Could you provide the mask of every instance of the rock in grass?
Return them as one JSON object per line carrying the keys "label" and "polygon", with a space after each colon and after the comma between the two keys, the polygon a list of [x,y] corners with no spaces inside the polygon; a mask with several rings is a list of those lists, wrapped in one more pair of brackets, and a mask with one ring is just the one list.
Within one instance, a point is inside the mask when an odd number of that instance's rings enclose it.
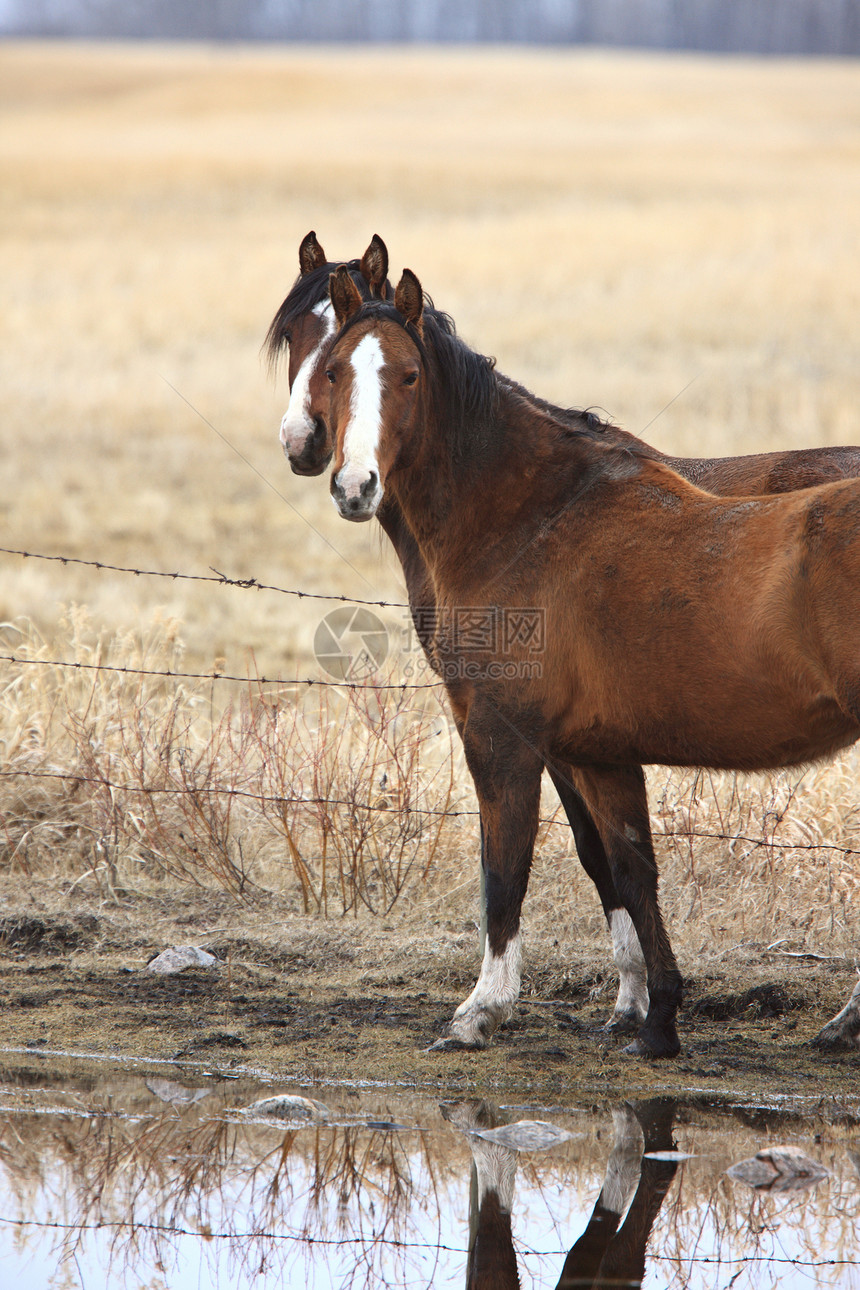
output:
{"label": "rock in grass", "polygon": [[219,960],[214,956],[194,946],[183,946],[181,947],[171,947],[165,950],[147,964],[147,971],[164,975],[176,974],[190,968],[217,969],[220,965]]}
{"label": "rock in grass", "polygon": [[243,1114],[249,1117],[287,1123],[321,1123],[329,1120],[329,1110],[323,1103],[297,1095],[284,1094],[260,1100],[243,1109]]}
{"label": "rock in grass", "polygon": [[764,1149],[751,1158],[734,1165],[727,1170],[728,1175],[735,1180],[741,1181],[758,1190],[783,1191],[804,1189],[815,1185],[829,1175],[827,1169],[795,1148],[787,1145],[776,1145]]}

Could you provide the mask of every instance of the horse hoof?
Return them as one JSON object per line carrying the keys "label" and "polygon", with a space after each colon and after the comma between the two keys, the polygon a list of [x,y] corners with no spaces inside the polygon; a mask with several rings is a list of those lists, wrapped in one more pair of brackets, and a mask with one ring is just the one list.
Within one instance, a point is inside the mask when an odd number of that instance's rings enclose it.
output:
{"label": "horse hoof", "polygon": [[601,1030],[607,1035],[613,1037],[637,1033],[642,1024],[643,1018],[632,1011],[614,1013],[604,1025]]}
{"label": "horse hoof", "polygon": [[622,1050],[625,1054],[642,1058],[649,1060],[674,1058],[680,1053],[680,1044],[678,1040],[665,1040],[657,1044],[645,1039],[640,1035]]}
{"label": "horse hoof", "polygon": [[810,1043],[813,1048],[822,1052],[855,1051],[860,1047],[860,1029],[855,1032],[842,1030],[830,1025],[825,1027],[815,1036],[811,1039]]}
{"label": "horse hoof", "polygon": [[425,1051],[434,1052],[479,1051],[486,1047],[486,1044],[475,1042],[468,1042],[458,1037],[449,1035],[441,1038],[428,1047]]}

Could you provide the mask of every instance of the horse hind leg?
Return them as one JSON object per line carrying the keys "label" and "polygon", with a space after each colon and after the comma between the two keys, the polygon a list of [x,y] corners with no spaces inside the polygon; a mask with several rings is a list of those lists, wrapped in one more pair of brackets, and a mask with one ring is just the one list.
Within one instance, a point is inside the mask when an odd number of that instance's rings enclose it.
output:
{"label": "horse hind leg", "polygon": [[561,801],[572,830],[580,862],[597,889],[612,938],[614,961],[619,974],[619,990],[613,1013],[603,1029],[612,1034],[636,1033],[645,1021],[649,1006],[646,964],[634,925],[616,890],[609,862],[600,834],[576,785],[578,771],[569,765],[562,768],[548,764],[547,769]]}
{"label": "horse hind leg", "polygon": [[[624,1050],[634,1055],[649,1057],[673,1057],[680,1051],[676,1025],[676,1015],[682,996],[682,981],[660,913],[657,890],[657,870],[647,809],[647,800],[642,769],[637,766],[609,770],[579,769],[587,803],[601,836],[609,862],[616,890],[635,930],[647,967],[648,1011],[637,1038]],[[623,920],[619,920],[619,929],[623,929]]]}
{"label": "horse hind leg", "polygon": [[604,1028],[611,1033],[631,1033],[638,1030],[646,1020],[650,1004],[647,980],[647,967],[634,924],[628,912],[620,905],[613,909],[608,919],[613,943],[613,958],[619,973],[619,991],[613,1013]]}

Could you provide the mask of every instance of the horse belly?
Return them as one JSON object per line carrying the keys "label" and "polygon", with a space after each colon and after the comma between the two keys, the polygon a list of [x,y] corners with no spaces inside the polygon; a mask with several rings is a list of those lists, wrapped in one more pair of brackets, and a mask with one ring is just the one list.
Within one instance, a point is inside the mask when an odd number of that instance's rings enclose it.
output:
{"label": "horse belly", "polygon": [[622,684],[617,689],[612,702],[595,707],[584,699],[570,709],[560,723],[557,753],[574,763],[657,764],[752,771],[802,764],[831,756],[860,738],[860,723],[844,711],[834,697],[820,694],[804,702],[776,687],[700,686],[698,690],[666,689],[658,704],[640,688],[631,692]]}

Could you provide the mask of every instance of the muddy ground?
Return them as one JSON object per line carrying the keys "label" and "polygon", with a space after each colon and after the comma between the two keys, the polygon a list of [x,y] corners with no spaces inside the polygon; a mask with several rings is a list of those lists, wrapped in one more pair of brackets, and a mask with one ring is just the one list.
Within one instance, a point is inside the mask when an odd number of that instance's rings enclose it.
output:
{"label": "muddy ground", "polygon": [[[174,1060],[224,1070],[251,1070],[302,1082],[358,1080],[527,1100],[531,1104],[654,1093],[710,1092],[767,1103],[787,1097],[805,1104],[856,1105],[860,1092],[860,1051],[821,1055],[808,1041],[845,1002],[857,975],[847,960],[786,957],[749,945],[680,963],[688,984],[681,1020],[682,1055],[674,1061],[650,1063],[623,1055],[623,1041],[609,1040],[600,1028],[612,1007],[615,985],[607,947],[572,951],[553,942],[527,939],[523,994],[514,1017],[486,1053],[426,1052],[474,983],[478,962],[474,927],[431,926],[408,916],[384,923],[303,918],[278,909],[276,900],[244,906],[226,896],[201,894],[100,902],[82,900],[59,912],[30,890],[24,906],[7,890],[0,915],[0,1048],[118,1055],[148,1061]],[[168,945],[197,944],[218,956],[221,967],[162,977],[146,971],[146,963]]]}

